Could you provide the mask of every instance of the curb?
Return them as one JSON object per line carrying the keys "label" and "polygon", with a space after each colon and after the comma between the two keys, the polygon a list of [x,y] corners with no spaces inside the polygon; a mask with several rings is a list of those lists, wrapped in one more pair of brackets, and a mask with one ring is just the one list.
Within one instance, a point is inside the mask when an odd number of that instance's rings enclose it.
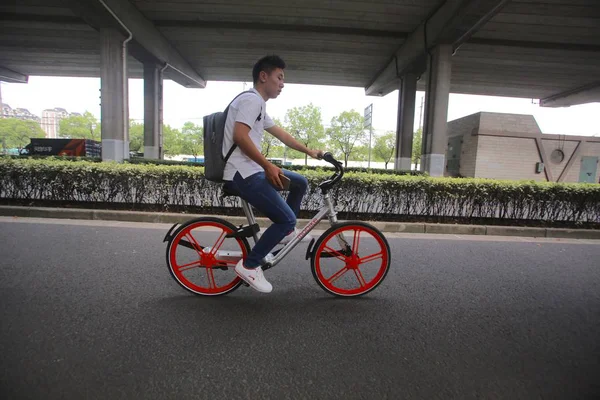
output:
{"label": "curb", "polygon": [[[531,237],[547,237],[547,228],[538,228],[506,226],[486,226],[486,235],[503,236],[508,236]],[[600,238],[600,234],[598,237]]]}
{"label": "curb", "polygon": [[[586,239],[600,240],[600,230],[526,227],[473,225],[445,224],[368,221],[382,232],[395,233],[416,233],[469,235],[510,236],[544,238]],[[188,220],[209,215],[130,211],[78,209],[68,209],[40,207],[8,206],[0,206],[0,216],[11,217],[71,219],[88,220],[101,220],[131,222],[160,223],[183,223]],[[226,219],[235,225],[247,224],[246,217],[236,216],[210,215]],[[330,226],[326,220],[320,222],[314,229],[321,230],[327,230]],[[270,225],[270,221],[266,218],[257,218],[258,226],[265,227]],[[298,221],[302,227],[309,221],[304,219]]]}

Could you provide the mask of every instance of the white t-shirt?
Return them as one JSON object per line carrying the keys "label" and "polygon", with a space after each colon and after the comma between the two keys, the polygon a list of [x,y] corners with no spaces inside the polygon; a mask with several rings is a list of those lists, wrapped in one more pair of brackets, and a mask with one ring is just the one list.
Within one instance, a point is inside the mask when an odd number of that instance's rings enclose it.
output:
{"label": "white t-shirt", "polygon": [[[241,122],[251,128],[249,135],[252,141],[260,152],[262,149],[262,141],[264,130],[273,127],[275,124],[266,112],[266,103],[260,94],[254,89],[250,89],[253,93],[247,93],[243,94],[233,101],[229,108],[227,119],[225,124],[222,154],[226,156],[229,151],[234,144],[233,137],[233,133],[235,122]],[[262,167],[247,156],[237,146],[225,166],[223,179],[227,181],[232,181],[236,172],[239,172],[244,179],[253,174],[263,171]]]}

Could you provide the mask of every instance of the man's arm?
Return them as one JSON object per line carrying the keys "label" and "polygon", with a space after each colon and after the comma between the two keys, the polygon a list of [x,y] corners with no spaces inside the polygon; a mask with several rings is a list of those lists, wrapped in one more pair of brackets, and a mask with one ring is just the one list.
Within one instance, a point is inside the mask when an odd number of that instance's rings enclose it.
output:
{"label": "man's arm", "polygon": [[257,163],[265,170],[265,174],[268,180],[276,187],[283,189],[283,184],[282,184],[279,176],[282,172],[280,168],[268,161],[261,153],[251,140],[249,134],[251,128],[243,123],[239,122],[235,122],[233,136],[233,141],[240,149],[244,154]]}
{"label": "man's arm", "polygon": [[314,158],[321,158],[323,152],[319,150],[315,150],[309,149],[303,144],[298,141],[290,134],[280,127],[276,125],[272,127],[265,130],[273,135],[287,146],[293,149],[304,153]]}

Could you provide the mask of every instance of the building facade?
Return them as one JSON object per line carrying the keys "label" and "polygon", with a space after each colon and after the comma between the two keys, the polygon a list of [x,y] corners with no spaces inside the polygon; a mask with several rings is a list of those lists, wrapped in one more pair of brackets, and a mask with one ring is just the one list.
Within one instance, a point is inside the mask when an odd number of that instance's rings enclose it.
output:
{"label": "building facade", "polygon": [[10,105],[2,103],[2,113],[1,117],[4,118],[13,118],[13,111]]}
{"label": "building facade", "polygon": [[69,113],[63,108],[55,108],[53,109],[47,109],[42,112],[42,116],[40,124],[42,128],[46,134],[46,138],[59,138],[60,120],[69,116]]}
{"label": "building facade", "polygon": [[14,118],[24,120],[29,120],[34,121],[40,123],[40,118],[34,114],[33,114],[27,109],[23,108],[19,108],[13,109],[7,104],[2,104],[2,118]]}
{"label": "building facade", "polygon": [[482,112],[448,122],[448,145],[446,155],[447,162],[445,176],[454,176],[518,180],[526,180],[560,182],[578,182],[599,183],[600,175],[600,137],[591,137],[543,134],[532,115],[523,115]]}

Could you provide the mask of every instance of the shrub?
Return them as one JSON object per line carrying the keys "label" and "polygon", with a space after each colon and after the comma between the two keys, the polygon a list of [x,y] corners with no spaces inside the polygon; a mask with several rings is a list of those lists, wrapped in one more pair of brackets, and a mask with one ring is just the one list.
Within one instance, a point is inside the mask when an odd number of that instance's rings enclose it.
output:
{"label": "shrub", "polygon": [[[409,216],[481,219],[554,221],[600,224],[600,184],[555,183],[458,178],[434,178],[423,176],[408,176],[359,172],[346,172],[344,179],[330,192],[340,211],[347,214],[376,216],[376,219],[395,219],[399,216]],[[194,207],[230,207],[236,205],[236,198],[222,198],[221,185],[205,180],[202,167],[121,163],[99,163],[80,161],[0,158],[0,198],[18,200],[117,203],[127,204],[131,209],[139,209],[144,205],[156,205],[158,209]],[[301,171],[309,181],[309,190],[302,203],[302,209],[313,212],[323,206],[318,185],[332,173],[321,169]]]}

